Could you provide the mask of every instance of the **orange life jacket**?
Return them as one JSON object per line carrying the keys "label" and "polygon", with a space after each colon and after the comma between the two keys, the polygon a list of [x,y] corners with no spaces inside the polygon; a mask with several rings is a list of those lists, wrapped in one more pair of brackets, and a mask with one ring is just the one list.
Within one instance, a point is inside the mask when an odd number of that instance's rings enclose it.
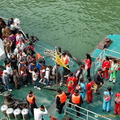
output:
{"label": "orange life jacket", "polygon": [[66,55],[63,57],[62,55],[61,59],[64,64],[67,65],[69,61],[69,57]]}
{"label": "orange life jacket", "polygon": [[80,102],[80,95],[76,96],[73,94],[72,97],[72,103],[77,104],[81,103]]}
{"label": "orange life jacket", "polygon": [[33,94],[30,98],[29,95],[27,95],[27,100],[30,104],[34,103],[33,99],[35,99],[35,96]]}
{"label": "orange life jacket", "polygon": [[55,96],[60,98],[60,102],[63,103],[65,102],[67,98],[65,93],[63,91],[62,94],[61,94]]}

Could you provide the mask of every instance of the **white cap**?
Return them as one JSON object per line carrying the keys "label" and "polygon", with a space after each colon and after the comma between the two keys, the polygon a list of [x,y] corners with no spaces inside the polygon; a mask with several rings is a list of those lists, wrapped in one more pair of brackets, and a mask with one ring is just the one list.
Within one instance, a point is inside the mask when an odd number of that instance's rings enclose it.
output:
{"label": "white cap", "polygon": [[26,55],[23,51],[22,56],[26,56]]}
{"label": "white cap", "polygon": [[3,73],[7,73],[7,70],[3,70]]}

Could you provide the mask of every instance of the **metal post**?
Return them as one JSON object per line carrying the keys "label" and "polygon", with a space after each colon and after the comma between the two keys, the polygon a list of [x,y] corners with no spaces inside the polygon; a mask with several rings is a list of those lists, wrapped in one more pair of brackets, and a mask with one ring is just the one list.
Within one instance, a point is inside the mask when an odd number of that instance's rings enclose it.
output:
{"label": "metal post", "polygon": [[85,117],[87,117],[86,120],[88,120],[88,110],[87,112],[87,116]]}
{"label": "metal post", "polygon": [[[56,79],[57,89],[58,87],[58,73],[57,62],[56,64]],[[57,50],[57,46],[55,46],[55,53],[59,54],[58,53]]]}

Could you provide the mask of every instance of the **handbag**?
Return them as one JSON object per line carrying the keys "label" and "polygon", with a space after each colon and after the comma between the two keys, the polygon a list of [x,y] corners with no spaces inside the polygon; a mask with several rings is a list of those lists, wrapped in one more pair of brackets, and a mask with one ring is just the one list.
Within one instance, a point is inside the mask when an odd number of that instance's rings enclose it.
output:
{"label": "handbag", "polygon": [[104,98],[105,101],[110,101],[110,95],[105,95]]}
{"label": "handbag", "polygon": [[116,103],[120,103],[120,97],[116,97],[115,100]]}

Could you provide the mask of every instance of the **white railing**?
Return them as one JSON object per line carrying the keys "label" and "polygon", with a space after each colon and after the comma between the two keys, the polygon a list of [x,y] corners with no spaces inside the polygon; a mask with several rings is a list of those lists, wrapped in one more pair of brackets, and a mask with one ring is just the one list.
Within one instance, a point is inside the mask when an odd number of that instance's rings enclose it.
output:
{"label": "white railing", "polygon": [[10,120],[6,117],[2,118],[0,120]]}
{"label": "white railing", "polygon": [[101,62],[98,60],[96,59],[99,58],[102,60],[103,60],[105,56],[114,57],[112,58],[120,59],[120,53],[109,49],[104,49],[95,59],[94,63],[93,61],[93,67],[94,65],[93,69],[93,73],[95,73],[100,66],[101,68]]}
{"label": "white railing", "polygon": [[[81,109],[79,110],[81,111],[77,111],[74,107],[74,104],[71,103],[67,101],[65,107],[64,115],[68,114],[67,113],[76,117],[77,118],[84,120],[89,120],[89,118],[92,120],[92,119],[95,120],[100,120],[100,118],[103,120],[112,120],[110,118],[104,117],[104,116],[91,111],[86,109],[82,107],[76,106]],[[77,116],[75,112],[79,112],[80,114],[80,116]],[[69,105],[70,103],[71,107],[66,106]]]}

